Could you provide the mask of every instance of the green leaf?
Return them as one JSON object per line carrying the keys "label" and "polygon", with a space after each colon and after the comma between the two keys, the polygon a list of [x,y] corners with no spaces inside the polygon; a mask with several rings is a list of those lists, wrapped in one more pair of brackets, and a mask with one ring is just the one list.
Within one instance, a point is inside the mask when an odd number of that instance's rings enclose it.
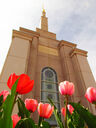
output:
{"label": "green leaf", "polygon": [[41,128],[51,128],[50,124],[48,122],[44,121],[42,121],[42,123],[40,127]]}
{"label": "green leaf", "polygon": [[16,93],[16,89],[18,82],[18,78],[12,87],[11,91],[11,95],[8,95],[4,103],[3,104],[3,109],[2,118],[0,120],[0,127],[5,128],[12,128],[13,126],[12,125],[12,121],[11,116],[12,112],[15,99]]}
{"label": "green leaf", "polygon": [[74,108],[81,118],[85,121],[88,126],[88,128],[96,128],[96,116],[91,113],[85,108],[79,104],[77,103],[70,103]]}
{"label": "green leaf", "polygon": [[74,127],[72,120],[71,115],[68,109],[67,110],[67,124],[68,128],[76,128],[78,127]]}
{"label": "green leaf", "polygon": [[39,128],[41,124],[43,120],[43,119],[44,118],[39,116],[38,126]]}
{"label": "green leaf", "polygon": [[31,118],[23,118],[25,119],[21,119],[17,124],[15,127],[16,128],[37,128],[37,127],[34,122]]}
{"label": "green leaf", "polygon": [[1,95],[0,98],[0,109],[3,103],[3,95]]}
{"label": "green leaf", "polygon": [[29,118],[30,117],[30,113],[26,108],[24,103],[21,99],[21,98],[18,97],[17,104],[18,102],[18,108],[19,110],[18,115],[22,117],[20,118],[25,118],[23,117]]}
{"label": "green leaf", "polygon": [[17,83],[18,85],[19,77],[15,82],[11,89],[11,96],[15,97],[16,93]]}
{"label": "green leaf", "polygon": [[79,114],[74,110],[71,116],[73,125],[77,128],[84,128],[84,122],[83,118],[81,118]]}
{"label": "green leaf", "polygon": [[56,107],[53,102],[49,97],[48,99],[49,101],[52,106],[54,106],[54,114],[58,124],[60,128],[64,128],[63,121],[62,123],[61,116],[60,117],[59,113]]}
{"label": "green leaf", "polygon": [[44,118],[39,116],[38,127],[39,128],[46,128],[44,127],[49,128],[51,127],[49,123],[45,121],[44,122]]}

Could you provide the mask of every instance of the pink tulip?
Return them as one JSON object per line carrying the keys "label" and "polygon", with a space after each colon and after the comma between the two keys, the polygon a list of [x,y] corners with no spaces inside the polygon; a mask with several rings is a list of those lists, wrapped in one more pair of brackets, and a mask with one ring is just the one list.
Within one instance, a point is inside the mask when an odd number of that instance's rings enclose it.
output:
{"label": "pink tulip", "polygon": [[26,99],[25,102],[25,106],[30,112],[34,112],[37,108],[38,107],[38,103],[37,100],[33,99]]}
{"label": "pink tulip", "polygon": [[44,103],[39,103],[38,108],[38,112],[40,116],[41,117],[46,118],[50,118],[54,110],[54,109],[53,105],[51,108],[51,105],[47,103],[43,104]]}
{"label": "pink tulip", "polygon": [[22,117],[20,117],[16,114],[15,114],[12,116],[13,128],[15,128],[16,125],[21,118]]}
{"label": "pink tulip", "polygon": [[96,105],[96,89],[92,87],[89,87],[86,92],[85,95],[86,98],[89,102],[94,104],[95,103]]}
{"label": "pink tulip", "polygon": [[74,84],[72,82],[64,81],[65,82],[61,82],[59,85],[59,90],[62,96],[63,95],[70,95],[71,96],[74,92]]}
{"label": "pink tulip", "polygon": [[69,104],[68,103],[67,107],[70,113],[71,113],[71,115],[74,110],[74,108]]}
{"label": "pink tulip", "polygon": [[7,90],[3,90],[0,94],[0,96],[3,95],[3,102],[4,102],[9,94],[9,92]]}
{"label": "pink tulip", "polygon": [[[67,107],[70,113],[71,115],[74,110],[74,108],[69,104],[68,103]],[[61,110],[61,112],[65,118],[65,110],[64,106]]]}

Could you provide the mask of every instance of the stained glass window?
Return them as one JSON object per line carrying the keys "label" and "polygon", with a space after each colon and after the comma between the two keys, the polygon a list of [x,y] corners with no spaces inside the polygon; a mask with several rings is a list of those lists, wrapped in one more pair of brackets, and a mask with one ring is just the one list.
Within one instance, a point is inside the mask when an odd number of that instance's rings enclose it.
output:
{"label": "stained glass window", "polygon": [[[58,109],[59,113],[60,111],[60,106],[59,99],[58,86],[57,75],[54,69],[53,69],[49,67],[44,67],[46,68],[43,68],[41,76],[41,101],[45,103],[46,103],[50,102],[48,101],[48,97],[52,99]],[[47,119],[48,122],[52,125],[57,125],[54,115],[54,113],[50,119]]]}

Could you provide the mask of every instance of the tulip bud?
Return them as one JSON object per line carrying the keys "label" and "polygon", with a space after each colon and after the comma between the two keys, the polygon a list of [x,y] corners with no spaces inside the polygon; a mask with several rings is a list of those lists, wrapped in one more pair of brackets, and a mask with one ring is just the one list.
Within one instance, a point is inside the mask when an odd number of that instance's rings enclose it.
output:
{"label": "tulip bud", "polygon": [[[69,104],[68,103],[67,107],[70,113],[71,115],[74,110],[74,108]],[[61,110],[61,112],[65,118],[65,110],[64,106]]]}
{"label": "tulip bud", "polygon": [[12,116],[13,128],[15,128],[16,125],[21,118],[22,117],[20,117],[16,114],[15,114]]}
{"label": "tulip bud", "polygon": [[92,87],[89,87],[86,92],[85,95],[86,99],[91,103],[96,104],[96,89]]}
{"label": "tulip bud", "polygon": [[51,105],[47,103],[46,104],[40,103],[39,102],[38,108],[38,112],[40,117],[46,118],[50,118],[54,110],[54,109],[53,105],[51,108]]}
{"label": "tulip bud", "polygon": [[34,112],[37,108],[38,107],[38,103],[37,100],[33,99],[26,99],[25,102],[25,106],[30,112]]}
{"label": "tulip bud", "polygon": [[9,94],[9,92],[7,90],[3,90],[0,94],[0,96],[3,95],[3,102],[4,102]]}
{"label": "tulip bud", "polygon": [[66,81],[62,82],[59,84],[59,91],[61,94],[62,95],[70,95],[71,96],[74,92],[74,84],[70,82]]}

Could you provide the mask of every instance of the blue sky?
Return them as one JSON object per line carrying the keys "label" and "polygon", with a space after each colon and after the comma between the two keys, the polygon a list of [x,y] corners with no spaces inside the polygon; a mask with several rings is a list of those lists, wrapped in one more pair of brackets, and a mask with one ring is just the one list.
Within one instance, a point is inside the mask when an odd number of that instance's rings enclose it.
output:
{"label": "blue sky", "polygon": [[7,0],[9,1],[4,0],[0,0],[0,71],[1,71],[3,64],[9,48],[10,46],[12,35],[12,30],[14,29],[19,30],[19,27],[23,27],[28,29],[35,30],[36,27],[39,27],[41,14],[42,12],[42,6],[43,2],[45,7],[48,19],[49,27],[49,31],[53,32],[57,34],[57,39],[60,40],[66,40],[70,42],[76,43],[78,48],[88,51],[88,61],[92,70],[94,76],[96,81],[96,0]]}

